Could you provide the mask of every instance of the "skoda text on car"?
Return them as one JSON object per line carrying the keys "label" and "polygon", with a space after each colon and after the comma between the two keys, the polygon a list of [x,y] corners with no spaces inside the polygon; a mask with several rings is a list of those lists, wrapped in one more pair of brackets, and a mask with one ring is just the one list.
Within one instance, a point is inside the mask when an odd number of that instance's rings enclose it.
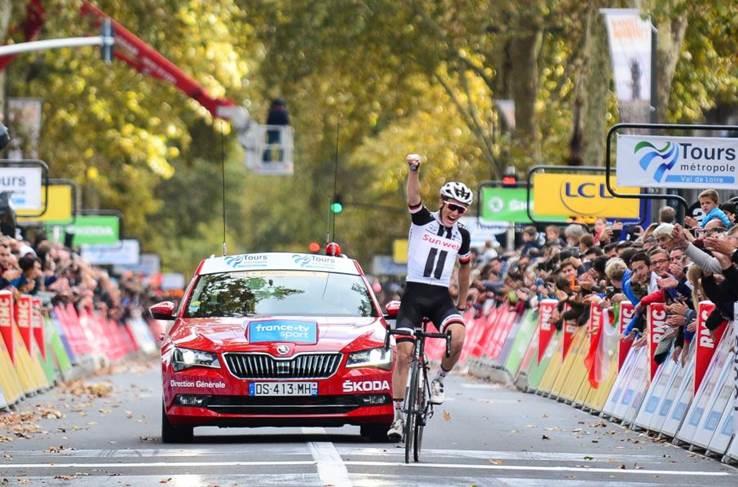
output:
{"label": "skoda text on car", "polygon": [[178,308],[171,302],[160,303],[150,308],[154,318],[175,320],[162,341],[163,412],[162,417],[162,438],[164,442],[190,441],[196,426],[246,427],[259,426],[327,426],[360,425],[362,434],[376,440],[384,439],[393,417],[391,389],[392,351],[383,349],[387,323],[359,264],[352,259],[309,254],[263,253],[209,258],[201,262]]}

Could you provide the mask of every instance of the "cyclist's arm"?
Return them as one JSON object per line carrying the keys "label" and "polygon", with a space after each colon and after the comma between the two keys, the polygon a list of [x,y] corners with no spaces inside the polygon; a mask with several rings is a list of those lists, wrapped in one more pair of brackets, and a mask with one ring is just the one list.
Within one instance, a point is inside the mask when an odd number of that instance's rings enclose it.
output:
{"label": "cyclist's arm", "polygon": [[407,187],[407,204],[411,211],[420,207],[421,203],[420,189],[419,174],[419,166],[416,171],[408,170]]}
{"label": "cyclist's arm", "polygon": [[469,231],[465,227],[460,227],[459,230],[462,237],[462,242],[459,251],[458,259],[460,266],[458,273],[459,287],[457,306],[462,309],[466,309],[466,300],[470,285],[471,265],[471,261],[470,242],[471,240]]}

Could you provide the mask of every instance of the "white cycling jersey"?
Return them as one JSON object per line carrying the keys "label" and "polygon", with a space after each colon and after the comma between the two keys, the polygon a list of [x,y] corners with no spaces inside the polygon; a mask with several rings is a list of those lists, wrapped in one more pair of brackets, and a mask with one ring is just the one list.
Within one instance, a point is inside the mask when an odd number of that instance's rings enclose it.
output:
{"label": "white cycling jersey", "polygon": [[419,205],[415,208],[410,208],[412,222],[410,226],[408,241],[408,252],[407,281],[446,287],[449,287],[450,281],[457,256],[460,263],[467,263],[471,257],[470,250],[470,234],[468,230],[457,222],[451,227],[446,227],[441,223],[439,212],[431,213],[425,206]]}

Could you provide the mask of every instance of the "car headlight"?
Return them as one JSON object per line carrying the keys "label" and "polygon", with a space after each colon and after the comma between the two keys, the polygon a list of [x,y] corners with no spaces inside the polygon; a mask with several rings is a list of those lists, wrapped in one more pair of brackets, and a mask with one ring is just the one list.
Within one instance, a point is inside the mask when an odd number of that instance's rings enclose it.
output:
{"label": "car headlight", "polygon": [[351,353],[348,358],[347,365],[345,365],[349,368],[364,367],[374,367],[388,370],[391,369],[392,361],[392,354],[391,349],[387,349],[380,347]]}
{"label": "car headlight", "polygon": [[208,352],[182,348],[175,348],[173,354],[173,366],[175,371],[179,371],[191,367],[201,367],[220,368],[220,364],[216,354]]}

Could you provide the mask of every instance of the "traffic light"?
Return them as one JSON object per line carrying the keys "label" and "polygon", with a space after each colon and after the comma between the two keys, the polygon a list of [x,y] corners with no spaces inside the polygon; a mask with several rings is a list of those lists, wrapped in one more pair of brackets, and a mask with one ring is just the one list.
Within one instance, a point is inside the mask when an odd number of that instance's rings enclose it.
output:
{"label": "traffic light", "polygon": [[343,205],[342,200],[340,195],[335,195],[330,205],[330,211],[334,214],[338,214],[342,213],[343,209]]}
{"label": "traffic light", "polygon": [[517,177],[514,175],[504,175],[502,179],[502,186],[505,187],[516,187],[517,185]]}
{"label": "traffic light", "polygon": [[106,17],[101,24],[101,35],[102,39],[101,50],[101,57],[104,62],[111,63],[113,58],[114,38],[114,31],[111,19]]}

